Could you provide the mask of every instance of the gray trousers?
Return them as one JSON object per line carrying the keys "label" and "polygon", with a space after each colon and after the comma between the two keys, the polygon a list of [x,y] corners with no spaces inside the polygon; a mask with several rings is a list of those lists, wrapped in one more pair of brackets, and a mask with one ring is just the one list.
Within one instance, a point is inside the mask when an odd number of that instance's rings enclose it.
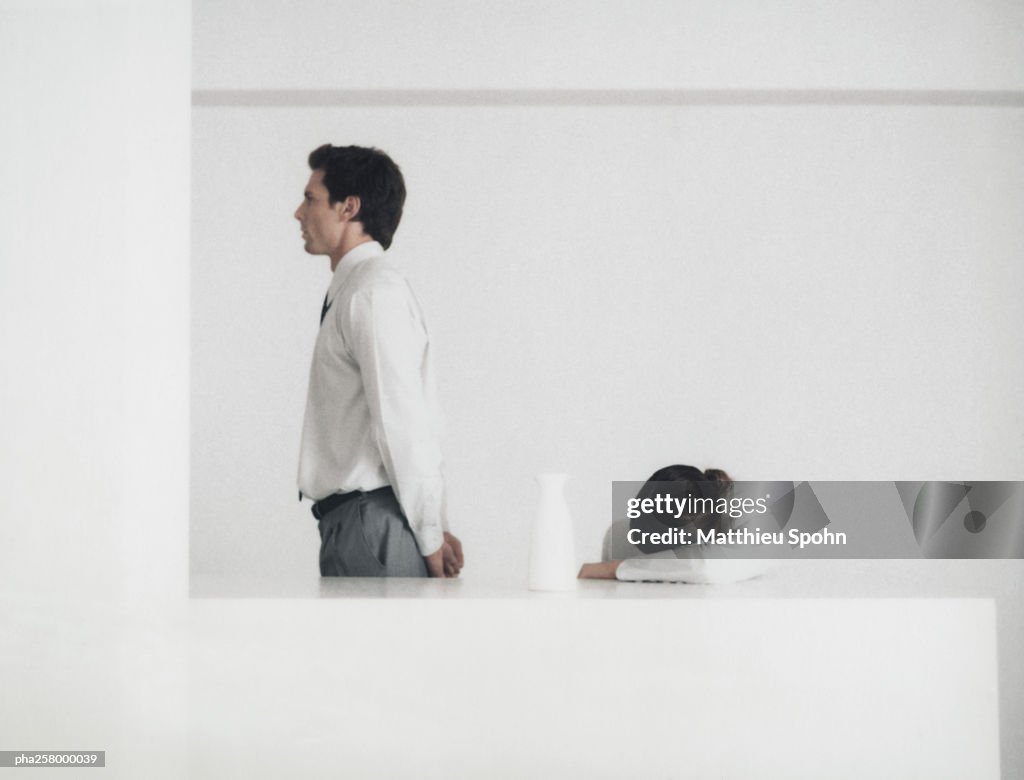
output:
{"label": "gray trousers", "polygon": [[386,487],[374,491],[353,493],[318,521],[321,543],[319,562],[321,576],[406,577],[428,577],[428,570],[405,516],[391,488]]}

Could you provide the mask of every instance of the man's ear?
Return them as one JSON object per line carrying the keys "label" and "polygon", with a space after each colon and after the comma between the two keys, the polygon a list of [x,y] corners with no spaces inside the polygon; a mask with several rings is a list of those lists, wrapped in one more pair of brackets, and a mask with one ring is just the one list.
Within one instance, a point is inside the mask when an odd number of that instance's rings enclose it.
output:
{"label": "man's ear", "polygon": [[338,214],[345,221],[355,221],[358,217],[361,206],[361,200],[358,196],[350,195],[343,200],[339,201],[334,204]]}

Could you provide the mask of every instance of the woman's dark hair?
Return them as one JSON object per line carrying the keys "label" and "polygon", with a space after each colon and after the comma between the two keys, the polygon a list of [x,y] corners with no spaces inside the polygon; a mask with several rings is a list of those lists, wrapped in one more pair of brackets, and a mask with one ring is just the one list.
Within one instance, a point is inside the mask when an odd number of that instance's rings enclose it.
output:
{"label": "woman's dark hair", "polygon": [[[687,465],[673,465],[659,469],[648,478],[647,483],[658,482],[673,482],[714,483],[718,490],[723,491],[718,495],[712,497],[725,497],[725,494],[732,485],[732,480],[724,471],[717,469],[710,469],[703,471],[695,467]],[[647,488],[647,484],[640,490],[642,491]]]}
{"label": "woman's dark hair", "polygon": [[[727,473],[719,469],[702,470],[688,465],[673,465],[659,469],[652,474],[636,495],[638,500],[655,499],[659,495],[667,495],[689,508],[678,517],[674,515],[645,514],[630,523],[630,527],[646,531],[663,532],[668,526],[681,527],[693,531],[723,531],[724,515],[715,510],[719,499],[728,498],[731,493],[733,482]],[[646,553],[667,549],[672,545],[641,544],[636,546]]]}
{"label": "woman's dark hair", "polygon": [[331,205],[350,196],[357,196],[360,200],[360,208],[356,220],[362,223],[364,231],[385,248],[389,248],[401,219],[406,193],[403,175],[395,162],[385,153],[375,148],[352,146],[341,147],[324,144],[310,153],[308,160],[311,170],[323,171],[323,183],[329,195]]}

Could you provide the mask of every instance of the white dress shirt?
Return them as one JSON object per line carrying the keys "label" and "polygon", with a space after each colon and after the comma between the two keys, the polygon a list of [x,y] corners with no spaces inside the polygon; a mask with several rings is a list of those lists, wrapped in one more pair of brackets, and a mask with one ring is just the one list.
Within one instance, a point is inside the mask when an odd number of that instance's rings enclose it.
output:
{"label": "white dress shirt", "polygon": [[440,417],[433,378],[429,338],[422,312],[405,278],[384,255],[382,245],[373,241],[358,246],[341,257],[327,293],[327,309],[314,347],[300,453],[298,485],[302,495],[318,501],[334,493],[377,489],[391,484],[424,556],[440,549],[446,527],[444,485],[439,441]]}

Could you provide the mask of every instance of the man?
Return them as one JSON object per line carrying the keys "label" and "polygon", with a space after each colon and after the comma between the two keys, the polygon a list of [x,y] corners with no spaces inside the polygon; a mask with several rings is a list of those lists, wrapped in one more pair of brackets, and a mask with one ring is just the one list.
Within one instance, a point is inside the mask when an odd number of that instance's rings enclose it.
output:
{"label": "man", "polygon": [[428,335],[422,312],[406,280],[384,255],[400,222],[406,193],[403,177],[397,165],[384,152],[371,148],[323,145],[309,155],[311,174],[295,216],[300,223],[307,254],[328,255],[333,277],[323,303],[320,328],[313,355],[302,438],[298,478],[299,496],[313,499],[321,537],[320,566],[321,576],[411,576],[456,577],[464,562],[460,543],[447,529],[436,403]]}

